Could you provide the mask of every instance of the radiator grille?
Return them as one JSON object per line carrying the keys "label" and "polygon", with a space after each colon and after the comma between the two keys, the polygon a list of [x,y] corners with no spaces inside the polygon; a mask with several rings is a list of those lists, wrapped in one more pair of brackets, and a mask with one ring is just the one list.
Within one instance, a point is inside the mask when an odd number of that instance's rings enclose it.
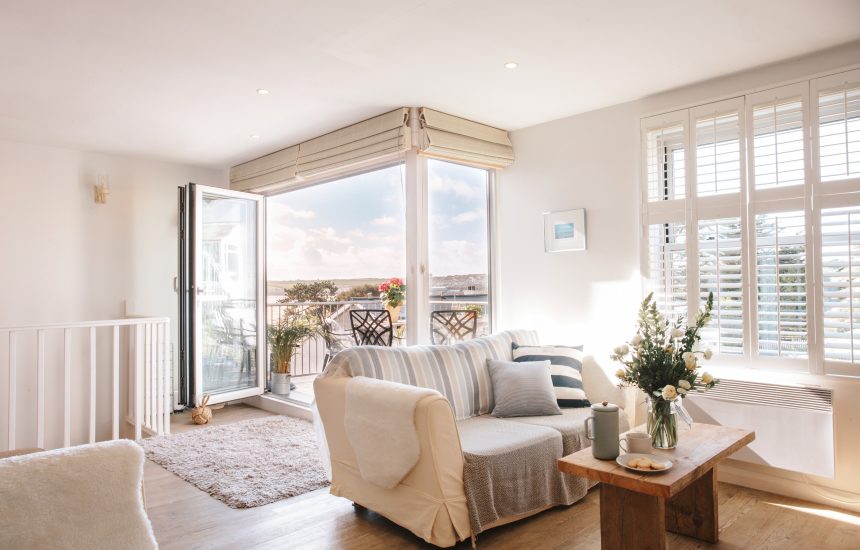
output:
{"label": "radiator grille", "polygon": [[813,410],[832,413],[832,390],[828,389],[803,386],[774,384],[755,382],[721,379],[719,383],[707,392],[694,394],[698,397],[786,408],[808,410]]}

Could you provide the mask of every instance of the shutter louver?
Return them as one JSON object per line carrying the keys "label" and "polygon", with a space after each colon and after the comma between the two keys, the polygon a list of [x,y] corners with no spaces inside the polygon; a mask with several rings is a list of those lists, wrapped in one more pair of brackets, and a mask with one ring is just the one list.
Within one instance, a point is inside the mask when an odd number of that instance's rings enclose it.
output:
{"label": "shutter louver", "polygon": [[844,85],[839,89],[820,92],[818,98],[819,106],[819,161],[821,181],[830,181],[860,177],[860,85]]}
{"label": "shutter louver", "polygon": [[785,212],[774,214],[760,214],[756,216],[756,271],[758,342],[758,351],[761,356],[807,357],[807,293],[805,223],[803,212]]}
{"label": "shutter louver", "polygon": [[687,314],[687,273],[686,230],[683,223],[665,223],[649,225],[649,283],[659,310],[670,319],[675,320],[678,316]]}
{"label": "shutter louver", "polygon": [[702,304],[706,301],[709,291],[714,293],[714,307],[711,321],[702,331],[702,345],[719,354],[739,355],[743,354],[743,314],[742,235],[740,217],[700,221],[698,225],[699,273],[700,296]]}
{"label": "shutter louver", "polygon": [[680,199],[686,198],[685,163],[685,138],[683,125],[673,125],[651,130],[646,133],[646,141],[648,200],[653,201]]}
{"label": "shutter louver", "polygon": [[860,207],[824,209],[821,215],[821,251],[824,358],[830,360],[860,362]]}
{"label": "shutter louver", "polygon": [[803,184],[805,180],[804,157],[803,102],[799,96],[756,105],[753,108],[753,141],[754,185],[756,189],[763,189]]}
{"label": "shutter louver", "polygon": [[698,196],[705,196],[739,192],[741,184],[740,145],[740,134],[739,113],[735,112],[696,119],[695,129],[697,190]]}

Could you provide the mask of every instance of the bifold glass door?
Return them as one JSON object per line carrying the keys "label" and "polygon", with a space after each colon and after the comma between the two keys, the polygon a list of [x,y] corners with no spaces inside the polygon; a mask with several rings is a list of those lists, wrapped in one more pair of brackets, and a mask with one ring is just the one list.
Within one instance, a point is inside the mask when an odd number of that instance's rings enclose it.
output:
{"label": "bifold glass door", "polygon": [[210,394],[210,404],[262,394],[265,387],[266,347],[265,298],[265,204],[263,196],[191,184],[188,193],[189,203],[189,309],[187,317],[190,323],[189,388],[193,390],[193,401],[199,404],[205,394]]}

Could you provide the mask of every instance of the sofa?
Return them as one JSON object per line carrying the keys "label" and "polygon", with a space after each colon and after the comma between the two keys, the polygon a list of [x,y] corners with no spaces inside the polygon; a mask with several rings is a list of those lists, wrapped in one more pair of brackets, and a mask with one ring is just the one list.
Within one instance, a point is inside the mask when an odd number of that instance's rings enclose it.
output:
{"label": "sofa", "polygon": [[0,548],[89,549],[156,549],[157,545],[144,505],[142,493],[144,454],[140,446],[130,440],[118,440],[47,451],[28,449],[0,453]]}
{"label": "sofa", "polygon": [[[346,498],[385,517],[433,545],[446,548],[486,530],[536,514],[553,506],[569,505],[584,497],[593,482],[558,472],[555,461],[590,444],[584,435],[584,421],[590,414],[589,407],[563,409],[561,415],[505,418],[495,418],[489,414],[494,407],[492,385],[487,369],[487,359],[511,361],[513,345],[537,345],[537,334],[532,331],[508,331],[448,346],[416,346],[393,348],[362,346],[345,350],[335,356],[315,383],[315,414],[330,468],[332,494]],[[363,478],[347,427],[348,386],[354,377],[367,377],[437,390],[421,397],[414,407],[414,436],[418,441],[419,455],[412,469],[393,487],[385,487]],[[630,426],[624,409],[625,395],[590,355],[582,358],[581,380],[588,398],[593,402],[610,401],[622,407],[619,422],[621,432]],[[394,400],[396,385],[380,386],[378,400],[384,404],[387,391]]]}

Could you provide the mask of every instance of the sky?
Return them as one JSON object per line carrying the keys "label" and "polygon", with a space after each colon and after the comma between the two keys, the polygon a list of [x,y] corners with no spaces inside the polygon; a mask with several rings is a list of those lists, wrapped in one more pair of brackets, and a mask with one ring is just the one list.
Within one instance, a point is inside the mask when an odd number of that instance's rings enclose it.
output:
{"label": "sky", "polygon": [[[405,167],[399,165],[267,198],[268,280],[369,278],[405,277],[404,233],[405,213],[403,184]],[[430,273],[434,276],[487,273],[487,171],[435,160],[428,160],[429,253]]]}

